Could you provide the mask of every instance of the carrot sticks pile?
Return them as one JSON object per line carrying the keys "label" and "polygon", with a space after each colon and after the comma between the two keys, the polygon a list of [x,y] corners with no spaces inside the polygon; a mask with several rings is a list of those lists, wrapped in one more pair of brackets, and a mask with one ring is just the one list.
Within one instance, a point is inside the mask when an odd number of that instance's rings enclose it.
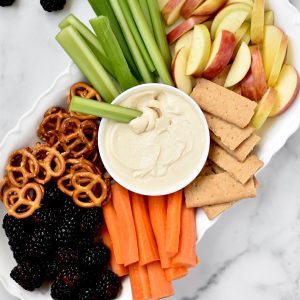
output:
{"label": "carrot sticks pile", "polygon": [[193,267],[199,262],[196,253],[196,235],[195,210],[186,208],[182,190],[167,196],[148,197],[130,192],[115,182],[112,186],[112,200],[103,209],[106,226],[102,231],[103,241],[111,251],[111,265],[114,272],[120,276],[129,275],[131,283],[133,300],[160,299],[174,295],[172,281],[188,275],[188,268]]}

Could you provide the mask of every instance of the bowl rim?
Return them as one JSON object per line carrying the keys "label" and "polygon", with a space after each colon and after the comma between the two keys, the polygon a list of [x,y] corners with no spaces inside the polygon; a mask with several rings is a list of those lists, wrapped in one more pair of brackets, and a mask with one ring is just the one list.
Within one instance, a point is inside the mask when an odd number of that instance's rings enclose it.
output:
{"label": "bowl rim", "polygon": [[117,171],[111,167],[107,157],[107,152],[105,149],[105,143],[104,139],[105,135],[105,130],[109,119],[103,119],[101,120],[98,132],[98,147],[103,164],[110,175],[114,180],[130,191],[147,196],[155,196],[171,194],[185,187],[193,181],[200,173],[204,166],[208,156],[210,145],[210,135],[207,122],[203,112],[197,103],[187,94],[175,87],[159,83],[146,83],[131,88],[120,94],[119,96],[115,98],[112,104],[118,104],[133,95],[143,92],[153,90],[159,90],[174,94],[183,99],[192,106],[202,124],[204,131],[204,146],[202,152],[192,170],[188,176],[178,183],[152,191],[140,188],[136,185],[134,181],[128,182],[119,176]]}

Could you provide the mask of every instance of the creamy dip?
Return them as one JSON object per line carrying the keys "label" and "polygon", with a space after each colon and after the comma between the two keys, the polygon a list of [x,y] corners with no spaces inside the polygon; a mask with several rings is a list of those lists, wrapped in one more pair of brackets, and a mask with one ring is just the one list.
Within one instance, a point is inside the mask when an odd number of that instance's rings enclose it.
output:
{"label": "creamy dip", "polygon": [[110,167],[122,179],[141,189],[150,191],[160,190],[167,186],[174,186],[186,179],[194,169],[203,153],[205,143],[205,129],[197,112],[193,106],[184,99],[174,93],[157,90],[138,93],[129,97],[119,104],[123,106],[136,109],[142,112],[141,116],[133,120],[129,124],[121,123],[110,120],[106,123],[104,134],[104,147]]}

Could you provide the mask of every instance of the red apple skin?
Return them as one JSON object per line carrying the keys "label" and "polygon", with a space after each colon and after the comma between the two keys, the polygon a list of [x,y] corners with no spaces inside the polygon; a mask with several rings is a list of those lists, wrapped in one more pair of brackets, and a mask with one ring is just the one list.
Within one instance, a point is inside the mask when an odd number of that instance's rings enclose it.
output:
{"label": "red apple skin", "polygon": [[163,8],[162,10],[162,14],[165,20],[167,20],[169,16],[172,12],[177,7],[180,5],[182,5],[183,0],[169,0]]}
{"label": "red apple skin", "polygon": [[193,13],[193,11],[205,0],[186,0],[180,12],[181,16],[185,18],[186,19],[190,17]]}
{"label": "red apple skin", "polygon": [[238,86],[234,87],[232,91],[240,95],[242,95],[242,90],[241,85],[236,85]]}
{"label": "red apple skin", "polygon": [[285,106],[278,112],[276,113],[278,114],[271,116],[274,117],[280,115],[287,111],[291,106],[297,98],[298,94],[299,96],[300,84],[300,79],[299,74],[295,68],[294,68],[297,74],[297,82],[295,90],[292,96]]}
{"label": "red apple skin", "polygon": [[202,75],[205,78],[210,80],[212,79],[222,72],[222,71],[228,64],[233,54],[235,47],[235,38],[234,34],[226,30],[222,30],[222,39],[220,44],[219,49],[215,57],[211,63],[207,66]]}
{"label": "red apple skin", "polygon": [[167,39],[169,44],[171,44],[173,43],[184,34],[190,30],[193,29],[194,26],[201,23],[205,21],[210,17],[208,16],[194,16],[184,21],[167,34]]}
{"label": "red apple skin", "polygon": [[254,82],[254,86],[255,86],[258,99],[258,101],[261,99],[268,89],[266,77],[264,69],[262,55],[259,46],[254,46],[250,48],[250,49],[252,61],[251,64],[251,71],[253,76]]}
{"label": "red apple skin", "polygon": [[245,77],[241,82],[241,92],[243,96],[251,100],[258,102],[261,98],[258,97],[254,82],[254,78],[250,69],[249,71]]}

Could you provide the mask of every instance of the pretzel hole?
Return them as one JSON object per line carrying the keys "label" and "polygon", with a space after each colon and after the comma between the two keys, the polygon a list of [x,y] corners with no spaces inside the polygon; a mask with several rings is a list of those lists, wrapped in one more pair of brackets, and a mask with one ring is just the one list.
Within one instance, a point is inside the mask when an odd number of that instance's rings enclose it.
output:
{"label": "pretzel hole", "polygon": [[12,167],[21,167],[23,155],[21,154],[18,154],[14,155],[10,162],[10,163]]}

